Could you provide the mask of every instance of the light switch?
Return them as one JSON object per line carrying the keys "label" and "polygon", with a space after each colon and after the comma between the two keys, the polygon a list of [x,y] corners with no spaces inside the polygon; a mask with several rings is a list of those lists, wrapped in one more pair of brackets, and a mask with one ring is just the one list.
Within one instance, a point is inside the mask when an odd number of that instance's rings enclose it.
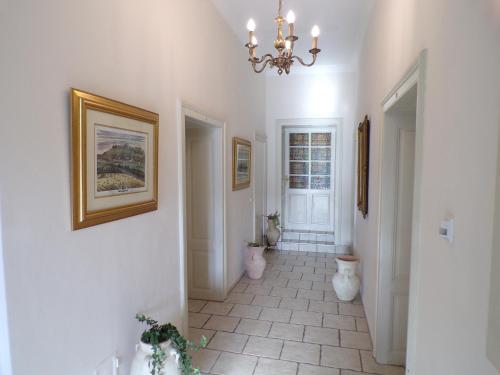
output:
{"label": "light switch", "polygon": [[447,220],[442,221],[440,226],[439,233],[441,237],[442,238],[446,240],[450,243],[452,243],[454,238],[454,219],[445,219]]}

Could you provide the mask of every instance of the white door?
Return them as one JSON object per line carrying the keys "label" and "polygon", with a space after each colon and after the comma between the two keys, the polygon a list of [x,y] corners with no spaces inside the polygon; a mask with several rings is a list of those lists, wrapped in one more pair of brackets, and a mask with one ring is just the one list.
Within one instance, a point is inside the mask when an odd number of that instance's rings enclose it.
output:
{"label": "white door", "polygon": [[201,126],[190,127],[187,120],[188,125],[186,131],[186,164],[187,242],[188,264],[188,298],[208,299],[219,300],[224,298],[223,222],[223,196],[222,151],[221,132],[215,129]]}
{"label": "white door", "polygon": [[310,230],[331,232],[334,230],[335,186],[335,176],[336,132],[335,128],[297,128],[285,128],[284,137],[284,175],[283,179],[285,203],[284,216],[284,225],[287,230]]}
{"label": "white door", "polygon": [[267,145],[264,137],[257,137],[254,143],[254,150],[255,160],[253,169],[255,174],[254,187],[254,240],[257,242],[263,243],[264,228],[264,222],[263,218],[267,210],[267,168],[266,159]]}
{"label": "white door", "polygon": [[414,114],[386,114],[384,137],[382,189],[381,224],[380,280],[379,289],[380,299],[378,313],[379,324],[382,329],[377,331],[381,339],[381,345],[377,345],[377,360],[382,363],[401,365],[405,364],[408,322],[409,291],[411,256],[413,201],[415,151],[415,127],[416,119]]}

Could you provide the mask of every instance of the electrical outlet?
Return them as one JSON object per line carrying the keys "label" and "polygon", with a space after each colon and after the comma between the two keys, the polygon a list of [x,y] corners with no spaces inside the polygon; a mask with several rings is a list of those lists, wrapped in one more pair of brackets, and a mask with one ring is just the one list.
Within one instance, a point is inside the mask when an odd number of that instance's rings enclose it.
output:
{"label": "electrical outlet", "polygon": [[120,360],[118,356],[115,352],[114,354],[102,361],[96,368],[94,372],[94,375],[119,375]]}

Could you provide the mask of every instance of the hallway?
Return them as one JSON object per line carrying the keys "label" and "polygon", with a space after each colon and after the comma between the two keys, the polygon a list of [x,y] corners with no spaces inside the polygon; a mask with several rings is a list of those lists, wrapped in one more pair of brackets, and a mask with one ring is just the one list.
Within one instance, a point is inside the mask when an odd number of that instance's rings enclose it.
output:
{"label": "hallway", "polygon": [[194,364],[205,374],[224,375],[361,375],[367,374],[404,375],[404,368],[377,365],[371,355],[372,347],[363,307],[358,298],[352,303],[339,302],[330,282],[336,267],[335,254],[316,252],[277,251],[266,254],[268,265],[262,280],[253,280],[243,277],[233,289],[224,303],[189,300],[190,339],[197,341],[203,334],[209,341],[206,349],[193,355]]}

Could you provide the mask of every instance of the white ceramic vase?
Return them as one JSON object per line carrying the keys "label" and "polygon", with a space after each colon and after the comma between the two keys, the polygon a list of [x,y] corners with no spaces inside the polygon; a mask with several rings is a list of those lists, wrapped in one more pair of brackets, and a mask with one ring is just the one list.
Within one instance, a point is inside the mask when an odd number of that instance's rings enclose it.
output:
{"label": "white ceramic vase", "polygon": [[248,277],[256,280],[261,278],[265,269],[267,263],[265,259],[262,255],[266,247],[252,247],[248,246],[245,258],[245,265]]}
{"label": "white ceramic vase", "polygon": [[268,218],[267,223],[268,223],[267,236],[268,245],[272,247],[276,246],[281,234],[280,230],[276,227],[274,220]]}
{"label": "white ceramic vase", "polygon": [[356,269],[359,262],[359,258],[352,256],[342,256],[335,258],[338,265],[338,272],[334,275],[332,280],[333,286],[338,298],[343,301],[351,301],[355,299],[359,291],[360,285],[360,280],[356,273]]}
{"label": "white ceramic vase", "polygon": [[[130,375],[151,375],[151,369],[149,365],[153,353],[152,349],[152,345],[141,342],[136,345],[136,354],[132,363]],[[181,372],[178,367],[177,352],[173,349],[170,340],[161,344],[161,346],[167,355],[163,368],[159,375],[181,375]]]}

